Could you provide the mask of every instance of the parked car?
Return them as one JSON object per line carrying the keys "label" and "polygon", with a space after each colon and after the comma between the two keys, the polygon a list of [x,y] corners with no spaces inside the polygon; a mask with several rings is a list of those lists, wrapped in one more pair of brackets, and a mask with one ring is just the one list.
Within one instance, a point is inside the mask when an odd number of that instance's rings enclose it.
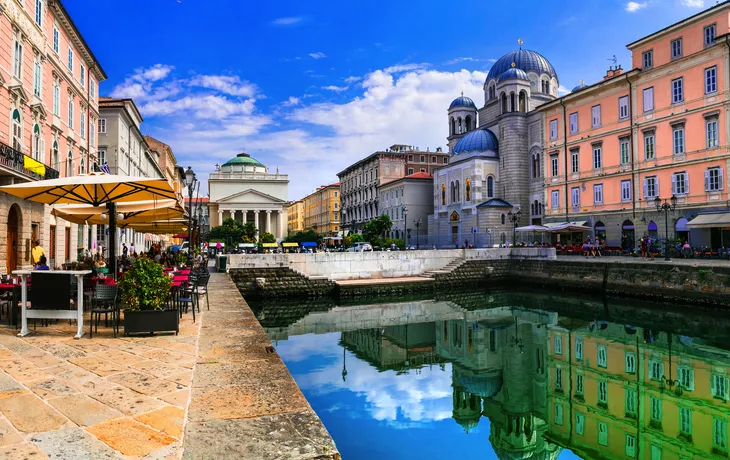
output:
{"label": "parked car", "polygon": [[351,247],[347,249],[347,252],[360,252],[373,251],[373,248],[371,244],[367,242],[360,242],[356,243]]}

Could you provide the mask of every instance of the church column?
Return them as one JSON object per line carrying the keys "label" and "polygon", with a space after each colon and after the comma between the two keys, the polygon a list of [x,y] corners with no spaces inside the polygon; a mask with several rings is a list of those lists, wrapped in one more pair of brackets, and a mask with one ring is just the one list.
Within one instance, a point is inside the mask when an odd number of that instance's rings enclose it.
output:
{"label": "church column", "polygon": [[286,235],[285,229],[286,215],[283,210],[279,210],[278,212],[277,210],[277,220],[278,218],[277,225],[278,234],[277,237],[280,238],[284,238]]}
{"label": "church column", "polygon": [[254,210],[254,224],[257,231],[257,235],[258,235],[259,225],[259,210]]}
{"label": "church column", "polygon": [[219,226],[222,225],[223,221],[223,209],[222,211],[219,207],[218,214],[218,224]]}
{"label": "church column", "polygon": [[271,210],[266,210],[265,226],[265,230],[267,233],[271,233]]}

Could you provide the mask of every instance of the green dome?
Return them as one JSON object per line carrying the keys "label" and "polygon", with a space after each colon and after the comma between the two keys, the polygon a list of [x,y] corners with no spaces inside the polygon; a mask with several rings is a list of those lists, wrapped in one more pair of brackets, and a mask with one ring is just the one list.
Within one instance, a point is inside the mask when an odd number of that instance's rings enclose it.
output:
{"label": "green dome", "polygon": [[222,166],[238,166],[236,165],[249,166],[260,167],[265,168],[265,165],[256,160],[246,153],[240,153],[235,157],[228,161]]}

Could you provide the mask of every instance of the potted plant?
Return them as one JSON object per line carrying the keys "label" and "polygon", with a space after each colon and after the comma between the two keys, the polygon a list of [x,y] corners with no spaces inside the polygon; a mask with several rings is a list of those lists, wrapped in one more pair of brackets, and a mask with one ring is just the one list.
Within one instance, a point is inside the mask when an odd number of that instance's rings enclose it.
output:
{"label": "potted plant", "polygon": [[124,312],[124,331],[125,335],[137,333],[151,333],[163,331],[172,331],[179,332],[179,318],[177,309],[167,309],[166,305],[170,296],[171,280],[164,272],[161,265],[144,256],[136,260],[118,283],[122,300],[127,306]]}

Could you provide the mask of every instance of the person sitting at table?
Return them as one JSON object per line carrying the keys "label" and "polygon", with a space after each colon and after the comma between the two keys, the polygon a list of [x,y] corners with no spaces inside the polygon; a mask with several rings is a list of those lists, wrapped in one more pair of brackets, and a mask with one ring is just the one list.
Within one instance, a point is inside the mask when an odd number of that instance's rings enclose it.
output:
{"label": "person sitting at table", "polygon": [[104,257],[97,257],[97,259],[94,265],[95,265],[96,268],[102,268],[106,267],[106,264],[103,258]]}
{"label": "person sitting at table", "polygon": [[40,258],[45,254],[44,250],[40,245],[40,240],[36,240],[34,245],[31,250],[31,255],[34,266],[38,266],[40,262]]}
{"label": "person sitting at table", "polygon": [[47,264],[47,260],[45,256],[46,255],[41,255],[39,259],[39,263],[37,265],[35,269],[38,270],[42,270],[46,271],[50,270],[49,266]]}

